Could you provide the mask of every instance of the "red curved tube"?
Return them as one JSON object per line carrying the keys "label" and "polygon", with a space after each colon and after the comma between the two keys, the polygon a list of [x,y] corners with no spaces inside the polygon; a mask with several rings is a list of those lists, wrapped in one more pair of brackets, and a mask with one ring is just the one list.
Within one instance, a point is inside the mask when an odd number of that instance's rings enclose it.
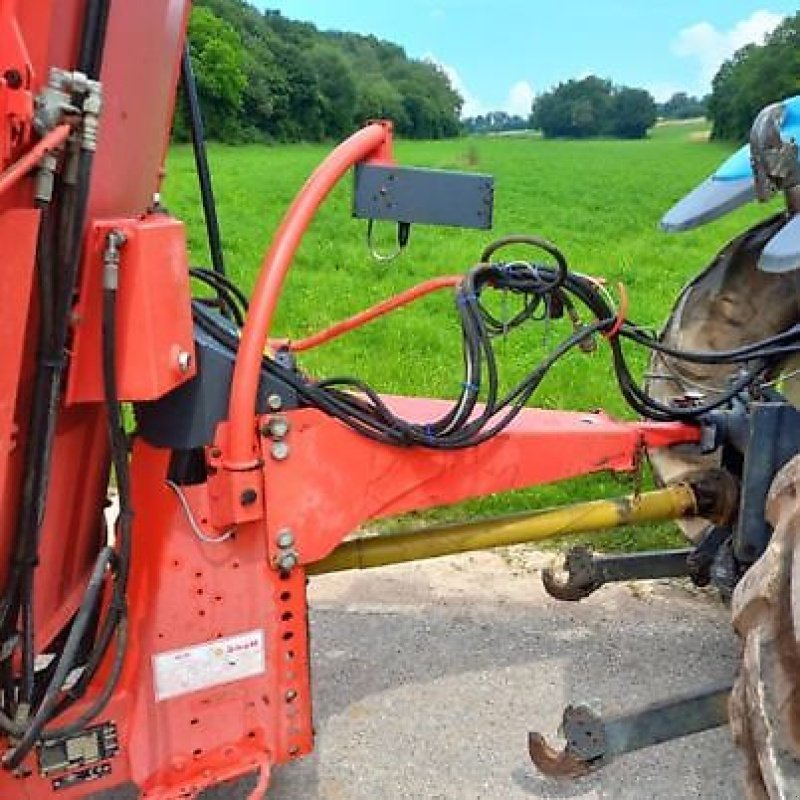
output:
{"label": "red curved tube", "polygon": [[70,135],[71,127],[65,124],[58,126],[47,134],[28,151],[0,175],[0,195],[12,187],[22,178],[51,150],[55,149],[65,142]]}
{"label": "red curved tube", "polygon": [[444,288],[457,286],[461,282],[463,275],[452,275],[435,278],[425,281],[410,288],[308,337],[293,342],[289,340],[282,343],[294,352],[305,351],[326,343],[352,330],[413,302],[422,297]]}
{"label": "red curved tube", "polygon": [[256,398],[262,355],[282,287],[296,251],[318,208],[332,189],[351,167],[362,161],[391,162],[391,123],[372,123],[360,130],[332,151],[313,173],[296,197],[283,219],[262,265],[242,334],[234,369],[228,417],[230,426],[225,466],[233,470],[244,470],[255,467],[253,451]]}

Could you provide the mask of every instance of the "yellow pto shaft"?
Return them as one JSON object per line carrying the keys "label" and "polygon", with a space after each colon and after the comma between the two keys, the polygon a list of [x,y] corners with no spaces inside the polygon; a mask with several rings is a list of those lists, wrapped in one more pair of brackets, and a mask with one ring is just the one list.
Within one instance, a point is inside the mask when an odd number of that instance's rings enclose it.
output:
{"label": "yellow pto shaft", "polygon": [[446,525],[429,527],[411,532],[358,538],[346,541],[325,558],[306,567],[310,576],[352,569],[363,569],[499,547],[535,542],[566,534],[586,533],[611,529],[625,525],[657,522],[695,515],[699,509],[695,488],[683,483],[638,495],[580,503],[565,507]]}

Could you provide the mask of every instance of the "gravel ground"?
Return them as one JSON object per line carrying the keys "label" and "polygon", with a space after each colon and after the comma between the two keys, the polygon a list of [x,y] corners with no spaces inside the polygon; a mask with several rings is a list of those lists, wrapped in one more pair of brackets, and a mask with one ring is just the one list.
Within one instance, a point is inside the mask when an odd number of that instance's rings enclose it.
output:
{"label": "gravel ground", "polygon": [[556,798],[633,800],[740,799],[738,760],[725,728],[621,758],[601,772],[573,783],[554,782],[537,775],[527,757],[526,742],[529,729],[555,734],[564,705],[577,699],[612,715],[687,690],[732,678],[736,665],[736,644],[723,607],[709,597],[675,582],[606,588],[581,604],[559,603],[544,595],[537,573],[547,556],[519,552],[471,555],[360,573],[345,573],[314,579],[311,588],[317,751],[312,757],[276,770],[268,797],[272,800],[525,800]]}

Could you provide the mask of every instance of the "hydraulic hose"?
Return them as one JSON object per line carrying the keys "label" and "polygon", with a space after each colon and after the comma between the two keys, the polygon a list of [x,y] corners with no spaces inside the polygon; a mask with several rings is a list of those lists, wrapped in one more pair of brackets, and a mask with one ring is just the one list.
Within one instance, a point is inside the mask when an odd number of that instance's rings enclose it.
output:
{"label": "hydraulic hose", "polygon": [[204,127],[196,82],[193,70],[188,40],[184,48],[181,66],[181,82],[189,115],[189,124],[204,216],[209,250],[214,271],[220,275],[225,276],[224,257],[221,242],[218,218],[206,148]]}
{"label": "hydraulic hose", "polygon": [[231,424],[229,449],[226,467],[235,470],[253,468],[255,464],[253,456],[254,422],[256,410],[256,398],[263,352],[281,291],[296,251],[318,208],[337,183],[353,165],[370,158],[390,160],[391,131],[388,125],[373,123],[357,132],[331,152],[306,182],[283,219],[261,268],[244,328],[234,368],[228,418]]}

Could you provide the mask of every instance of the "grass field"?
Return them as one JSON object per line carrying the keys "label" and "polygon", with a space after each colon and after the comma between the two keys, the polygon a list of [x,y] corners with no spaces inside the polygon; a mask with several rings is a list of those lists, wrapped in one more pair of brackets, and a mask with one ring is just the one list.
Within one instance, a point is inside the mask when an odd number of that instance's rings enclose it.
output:
{"label": "grass field", "polygon": [[[558,243],[575,269],[624,283],[630,297],[630,317],[642,324],[660,326],[684,281],[704,266],[722,244],[766,212],[752,206],[696,232],[668,236],[657,229],[660,216],[732,151],[728,146],[702,141],[702,123],[658,127],[649,140],[565,142],[528,137],[485,137],[436,142],[398,142],[396,158],[403,164],[475,170],[496,176],[495,227],[490,233],[416,227],[405,255],[388,265],[372,261],[365,243],[365,224],[349,219],[350,184],[347,180],[330,198],[303,243],[280,306],[275,334],[299,338],[408,286],[435,275],[463,272],[476,261],[483,245],[496,236],[514,232],[536,233]],[[460,338],[451,295],[445,291],[304,356],[302,365],[318,375],[357,374],[385,392],[453,397],[461,382]],[[329,148],[315,145],[210,147],[210,154],[229,273],[247,290],[251,289],[265,248],[292,196]],[[606,347],[591,355],[576,353],[560,362],[535,396],[537,406],[583,409],[605,408],[617,415],[629,414],[616,390]],[[175,147],[170,156],[163,200],[172,212],[188,221],[193,263],[209,263],[190,148]],[[600,476],[469,503],[466,512],[496,512],[629,491],[631,480]],[[497,346],[510,379],[522,376],[566,330],[535,323]],[[647,532],[629,531],[601,539],[603,546],[643,547],[677,541],[668,525]],[[378,230],[389,247],[394,232],[387,226]]]}

